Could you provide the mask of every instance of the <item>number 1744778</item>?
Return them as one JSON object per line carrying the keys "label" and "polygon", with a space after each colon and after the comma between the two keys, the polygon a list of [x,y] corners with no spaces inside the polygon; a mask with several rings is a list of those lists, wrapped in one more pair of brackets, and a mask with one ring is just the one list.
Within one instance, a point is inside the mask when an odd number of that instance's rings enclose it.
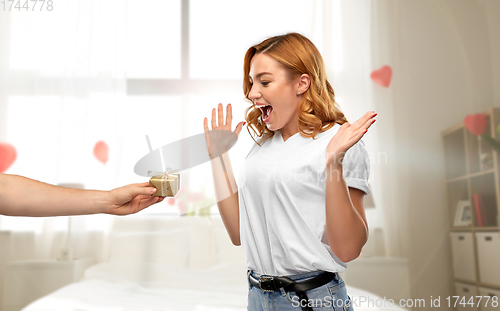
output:
{"label": "number 1744778", "polygon": [[52,0],[1,0],[0,4],[3,11],[19,11],[17,12],[26,11],[36,11],[34,10],[43,11],[53,11],[54,8]]}

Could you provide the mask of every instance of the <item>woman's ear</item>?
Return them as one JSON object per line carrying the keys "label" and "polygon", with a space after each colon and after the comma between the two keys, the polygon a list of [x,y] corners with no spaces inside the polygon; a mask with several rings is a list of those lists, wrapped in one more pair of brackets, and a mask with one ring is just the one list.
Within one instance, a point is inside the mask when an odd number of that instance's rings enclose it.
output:
{"label": "woman's ear", "polygon": [[304,94],[308,89],[310,85],[310,78],[308,74],[302,74],[299,78],[298,88],[297,92],[301,92],[299,94]]}

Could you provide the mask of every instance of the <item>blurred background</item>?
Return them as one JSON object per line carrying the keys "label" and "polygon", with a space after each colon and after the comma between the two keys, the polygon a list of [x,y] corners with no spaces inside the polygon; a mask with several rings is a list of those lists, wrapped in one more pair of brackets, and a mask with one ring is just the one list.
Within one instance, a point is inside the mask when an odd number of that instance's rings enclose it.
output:
{"label": "blurred background", "polygon": [[[500,108],[500,0],[376,0],[372,1],[286,0],[272,1],[188,0],[56,1],[5,1],[0,4],[0,142],[15,148],[17,156],[3,173],[20,175],[52,184],[76,183],[87,189],[108,190],[128,184],[148,181],[132,172],[135,163],[149,151],[145,136],[149,135],[153,149],[203,132],[203,121],[219,103],[233,106],[233,127],[244,118],[244,111],[249,105],[242,92],[243,55],[249,47],[269,37],[290,32],[299,32],[313,41],[325,60],[329,80],[335,90],[337,101],[351,123],[370,110],[376,111],[378,121],[363,138],[370,155],[370,184],[372,191],[367,211],[370,239],[359,258],[350,264],[345,279],[353,285],[383,295],[426,300],[427,306],[413,306],[414,311],[428,309],[430,297],[440,297],[443,309],[445,297],[483,292],[492,297],[500,290],[500,276],[487,279],[496,268],[487,258],[500,258],[500,239],[498,235],[499,169],[498,151],[474,129],[483,126],[484,134],[495,140],[499,138]],[[10,274],[12,262],[56,259],[66,244],[77,258],[91,258],[95,264],[106,260],[106,238],[113,229],[113,215],[37,218],[0,216],[0,297],[6,310],[13,310],[27,302],[6,304],[4,291],[21,278]],[[206,163],[193,168],[180,178],[185,195],[163,202],[130,217],[164,217],[173,219],[187,216],[220,219],[215,203],[210,164]],[[236,175],[253,143],[245,127],[229,155]],[[402,279],[388,281],[384,293],[372,271],[382,271],[381,278],[397,273]],[[473,194],[488,194],[494,198],[481,206]],[[464,123],[465,117],[483,114],[486,121],[477,116]],[[483,244],[484,233],[493,244]],[[481,211],[491,221],[481,221]]]}

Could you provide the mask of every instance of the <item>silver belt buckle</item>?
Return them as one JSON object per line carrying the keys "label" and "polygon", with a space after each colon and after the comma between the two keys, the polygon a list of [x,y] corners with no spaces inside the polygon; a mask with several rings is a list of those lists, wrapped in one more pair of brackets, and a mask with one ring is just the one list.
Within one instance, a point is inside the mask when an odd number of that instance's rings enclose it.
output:
{"label": "silver belt buckle", "polygon": [[[269,287],[267,288],[263,288],[262,286],[262,282],[271,281],[275,280],[274,279],[274,277],[270,276],[261,276],[259,279],[259,285],[260,289],[264,292],[274,292],[274,290]],[[269,283],[267,284],[271,284],[275,285],[273,283]]]}

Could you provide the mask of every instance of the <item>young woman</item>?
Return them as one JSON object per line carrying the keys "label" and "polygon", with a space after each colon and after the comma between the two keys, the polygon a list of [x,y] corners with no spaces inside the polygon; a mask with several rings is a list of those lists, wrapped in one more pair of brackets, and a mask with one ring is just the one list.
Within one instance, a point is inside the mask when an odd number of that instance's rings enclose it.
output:
{"label": "young woman", "polygon": [[[246,122],[259,139],[249,152],[236,184],[227,153],[222,156],[224,168],[216,161],[211,161],[220,216],[234,245],[243,245],[248,272],[249,289],[248,310],[353,310],[345,285],[338,273],[346,270],[346,263],[358,257],[369,235],[363,204],[363,196],[368,193],[369,157],[361,139],[375,120],[376,113],[370,111],[353,124],[349,123],[335,101],[333,89],[327,79],[323,60],[318,50],[310,40],[296,32],[270,38],[248,49],[244,59],[244,95],[252,104],[245,112]],[[223,106],[219,103],[217,123],[215,107],[212,111],[212,130],[231,130],[232,115],[231,104],[227,106],[225,124],[223,116]],[[239,122],[234,133],[239,134],[245,122]],[[205,132],[209,131],[206,117],[204,122]],[[232,189],[224,193],[224,185]]]}

